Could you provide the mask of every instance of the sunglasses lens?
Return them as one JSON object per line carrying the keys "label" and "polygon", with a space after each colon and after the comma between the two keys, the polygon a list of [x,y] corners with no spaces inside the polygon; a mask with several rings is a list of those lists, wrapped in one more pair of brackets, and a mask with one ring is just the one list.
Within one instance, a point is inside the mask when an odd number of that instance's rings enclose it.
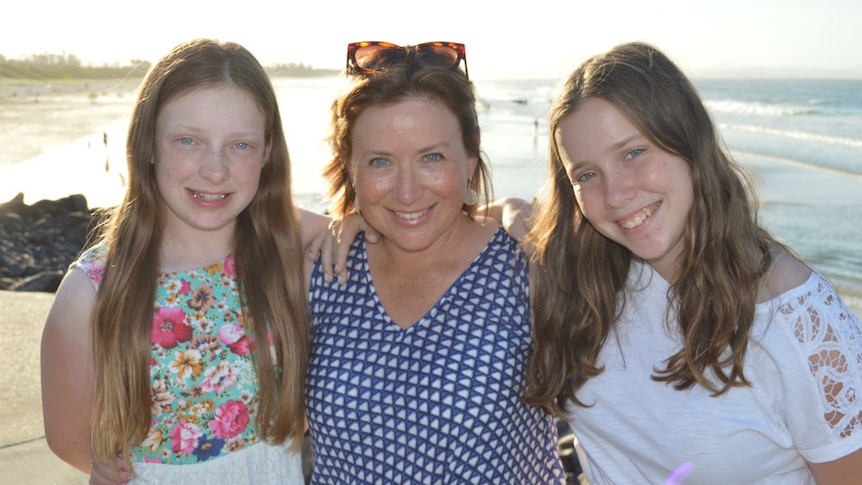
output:
{"label": "sunglasses lens", "polygon": [[380,45],[368,45],[357,48],[354,53],[355,65],[360,69],[370,71],[375,71],[386,67],[401,60],[404,55],[404,50],[399,47]]}
{"label": "sunglasses lens", "polygon": [[428,65],[434,65],[449,68],[455,68],[458,64],[459,60],[459,52],[455,49],[448,45],[426,44],[421,44],[419,50],[419,55],[422,63]]}
{"label": "sunglasses lens", "polygon": [[457,69],[461,60],[465,62],[464,68],[466,73],[466,58],[463,44],[436,42],[430,42],[408,47],[403,47],[385,42],[361,42],[348,45],[348,69],[351,69],[353,74],[367,74],[384,69],[405,59],[405,55],[415,56],[420,64],[438,66],[450,69]]}

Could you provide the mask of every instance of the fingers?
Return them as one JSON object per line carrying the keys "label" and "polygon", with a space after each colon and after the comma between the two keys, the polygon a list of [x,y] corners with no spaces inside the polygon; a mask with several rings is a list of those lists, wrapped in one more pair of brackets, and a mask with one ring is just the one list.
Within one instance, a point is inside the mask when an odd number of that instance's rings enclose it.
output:
{"label": "fingers", "polygon": [[330,224],[330,234],[333,245],[331,247],[330,261],[335,275],[337,275],[340,284],[345,285],[347,278],[346,262],[350,246],[355,237],[355,233],[348,238],[345,238],[345,229],[344,231],[345,222],[349,223],[351,219],[352,215],[343,220],[333,220]]}
{"label": "fingers", "polygon": [[126,484],[134,477],[126,471],[125,464],[121,456],[117,461],[116,469],[102,463],[95,461],[90,462],[91,473],[88,484],[92,485],[111,485]]}
{"label": "fingers", "polygon": [[324,230],[316,234],[305,247],[305,252],[306,258],[313,263],[319,255],[321,257],[322,269],[328,282],[332,277],[332,271],[330,266],[331,262],[331,241],[329,232]]}
{"label": "fingers", "polygon": [[320,239],[321,243],[319,250],[321,264],[321,268],[325,276],[325,280],[328,282],[332,281],[333,277],[333,246],[335,243],[335,237],[331,231],[332,223],[330,223],[330,231],[322,231]]}
{"label": "fingers", "polygon": [[342,219],[333,219],[329,224],[329,231],[325,231],[327,236],[321,240],[318,247],[321,259],[321,266],[327,281],[332,281],[332,278],[337,276],[340,284],[345,284],[348,276],[347,267],[347,259],[350,248],[357,235],[361,232],[365,232],[366,242],[374,244],[380,240],[380,236],[368,226],[361,214],[353,213]]}

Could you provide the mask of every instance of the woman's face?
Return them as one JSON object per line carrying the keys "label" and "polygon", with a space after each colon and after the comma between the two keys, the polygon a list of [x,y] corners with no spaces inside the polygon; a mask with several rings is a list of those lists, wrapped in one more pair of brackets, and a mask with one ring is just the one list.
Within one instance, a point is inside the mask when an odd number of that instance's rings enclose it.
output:
{"label": "woman's face", "polygon": [[461,215],[469,176],[476,168],[477,158],[469,155],[462,141],[461,129],[455,115],[443,105],[427,97],[418,96],[391,104],[374,105],[366,109],[357,117],[352,134],[352,156],[349,163],[358,205],[368,224],[384,237],[384,243],[393,245],[403,251],[413,252],[427,249],[452,232]]}
{"label": "woman's face", "polygon": [[668,281],[674,281],[678,264],[678,258],[683,248],[683,235],[694,200],[691,168],[687,161],[656,146],[635,127],[615,106],[601,98],[586,98],[576,110],[561,121],[554,135],[579,206],[584,215],[601,234],[627,248],[638,257],[648,262]]}
{"label": "woman's face", "polygon": [[165,202],[167,218],[166,231],[179,235],[214,237],[218,234],[232,237],[236,218],[250,203],[257,191],[263,164],[269,153],[270,147],[266,140],[265,116],[250,93],[235,86],[225,86],[192,90],[166,102],[157,117],[155,128],[155,171],[158,188]]}

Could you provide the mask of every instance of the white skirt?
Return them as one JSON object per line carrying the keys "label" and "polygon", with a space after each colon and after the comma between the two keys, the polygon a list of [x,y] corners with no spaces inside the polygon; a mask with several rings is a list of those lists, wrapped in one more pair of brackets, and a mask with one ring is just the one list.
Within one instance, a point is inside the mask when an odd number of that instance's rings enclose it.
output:
{"label": "white skirt", "polygon": [[283,445],[273,445],[266,443],[258,443],[240,451],[200,463],[185,465],[178,465],[138,462],[133,464],[136,477],[128,484],[186,484],[203,483],[215,485],[240,485],[244,484],[265,485],[304,485],[301,453],[292,453],[287,449],[291,443],[287,440]]}

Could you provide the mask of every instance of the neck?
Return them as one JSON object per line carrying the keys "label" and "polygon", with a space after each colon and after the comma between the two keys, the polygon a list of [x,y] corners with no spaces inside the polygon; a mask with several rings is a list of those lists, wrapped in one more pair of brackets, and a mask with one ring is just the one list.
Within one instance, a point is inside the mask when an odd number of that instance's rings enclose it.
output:
{"label": "neck", "polygon": [[224,237],[203,238],[199,237],[191,240],[176,234],[171,234],[166,231],[161,243],[159,269],[164,272],[174,272],[200,268],[221,261],[233,251],[233,237],[228,238]]}

